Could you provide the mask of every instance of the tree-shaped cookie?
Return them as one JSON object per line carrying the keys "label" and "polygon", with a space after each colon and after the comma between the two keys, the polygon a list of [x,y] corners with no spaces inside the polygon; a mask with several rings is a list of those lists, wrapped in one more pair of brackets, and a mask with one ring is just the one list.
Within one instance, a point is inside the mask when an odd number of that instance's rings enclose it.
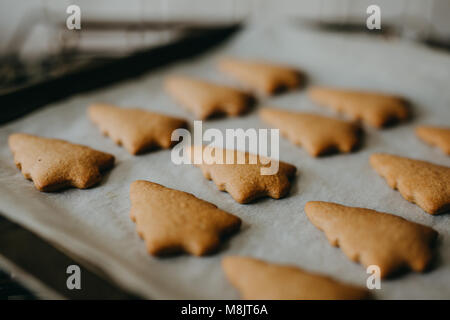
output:
{"label": "tree-shaped cookie", "polygon": [[271,95],[283,90],[290,89],[295,89],[301,85],[303,76],[301,72],[292,67],[276,64],[265,61],[230,58],[224,58],[219,61],[219,69],[224,73],[228,74],[248,88],[263,95]]}
{"label": "tree-shaped cookie", "polygon": [[283,162],[245,152],[233,150],[209,147],[196,146],[192,148],[191,156],[194,156],[198,151],[204,155],[201,163],[195,163],[193,158],[194,164],[200,167],[205,178],[214,181],[219,190],[228,192],[232,196],[234,200],[240,203],[248,203],[255,199],[267,196],[276,199],[286,196],[290,189],[292,180],[296,172],[296,167],[290,164]]}
{"label": "tree-shaped cookie", "polygon": [[186,252],[198,256],[204,255],[215,251],[219,246],[221,238],[238,230],[241,224],[240,218],[219,209],[215,205],[197,198],[192,194],[168,188],[158,184],[141,180],[132,183],[130,189],[131,208],[130,217],[136,224],[138,234],[144,239],[149,253],[156,256],[182,252]]}
{"label": "tree-shaped cookie", "polygon": [[362,91],[320,87],[312,87],[308,92],[310,99],[317,104],[333,109],[338,112],[342,112],[355,120],[361,120],[367,124],[374,127],[380,128],[389,124],[405,120],[409,117],[409,110],[404,99],[396,96],[379,93]]}
{"label": "tree-shaped cookie", "polygon": [[332,118],[310,113],[296,112],[271,108],[265,108],[260,111],[260,116],[263,121],[281,130],[279,131],[292,142],[305,148],[309,154],[316,157],[334,151],[345,152],[349,152],[355,149],[359,145],[361,129],[357,124]]}
{"label": "tree-shaped cookie", "polygon": [[439,127],[433,126],[418,126],[415,131],[417,136],[424,141],[432,145],[439,147],[445,154],[450,155],[450,128]]}
{"label": "tree-shaped cookie", "polygon": [[432,246],[437,236],[437,232],[426,226],[411,222],[394,215],[363,208],[350,207],[328,202],[310,201],[305,205],[305,212],[311,222],[319,229],[323,231],[331,245],[340,247],[349,259],[359,262],[365,266],[375,265],[380,268],[380,275],[384,277],[406,267],[418,272],[424,271],[431,261],[433,253]]}
{"label": "tree-shaped cookie", "polygon": [[185,76],[172,75],[167,78],[165,82],[165,89],[174,99],[178,103],[193,113],[199,119],[206,119],[210,117],[220,115],[237,116],[247,112],[253,103],[253,98],[248,94],[237,89]]}
{"label": "tree-shaped cookie", "polygon": [[378,153],[380,154],[373,154],[370,158],[370,163],[377,173],[383,177],[391,188],[398,190],[405,199],[416,204],[428,213],[433,214],[441,213],[450,210],[450,168],[445,166],[438,165],[428,162],[387,154]]}
{"label": "tree-shaped cookie", "polygon": [[107,135],[116,143],[125,147],[130,154],[137,154],[154,147],[169,148],[176,142],[171,141],[171,135],[174,130],[178,128],[186,128],[188,124],[184,120],[158,113],[134,108],[122,108],[107,104],[97,103],[90,106],[88,110],[90,119],[99,127],[103,134]]}
{"label": "tree-shaped cookie", "polygon": [[38,190],[48,192],[72,186],[81,189],[88,188],[98,183],[101,179],[101,172],[112,167],[114,163],[114,156],[110,154],[98,151],[82,145],[74,144],[62,140],[45,138],[22,133],[17,133],[9,136],[9,146],[14,156],[14,160],[16,165],[22,172],[25,178],[32,180],[35,186]]}
{"label": "tree-shaped cookie", "polygon": [[227,256],[222,261],[222,266],[227,277],[234,287],[238,289],[243,299],[258,300],[348,300],[365,299],[370,297],[368,291],[362,288],[357,287],[339,282],[329,277],[315,273],[305,271],[295,266],[281,265],[247,257],[233,256]]}

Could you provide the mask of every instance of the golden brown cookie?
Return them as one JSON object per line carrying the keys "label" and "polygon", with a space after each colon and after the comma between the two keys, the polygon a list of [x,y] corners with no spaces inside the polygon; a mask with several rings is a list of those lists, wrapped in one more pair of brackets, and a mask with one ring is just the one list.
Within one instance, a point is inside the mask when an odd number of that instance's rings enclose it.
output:
{"label": "golden brown cookie", "polygon": [[219,209],[215,205],[200,199],[189,193],[168,188],[158,184],[141,180],[133,182],[130,187],[131,210],[130,217],[136,224],[138,234],[144,239],[149,253],[157,256],[182,252],[186,252],[196,256],[200,256],[213,252],[219,247],[221,238],[238,230],[241,224],[241,219],[233,215]]}
{"label": "golden brown cookie", "polygon": [[450,128],[439,127],[433,126],[418,126],[415,131],[417,136],[429,144],[434,145],[440,148],[445,154],[450,155]]}
{"label": "golden brown cookie", "polygon": [[271,63],[263,61],[238,59],[234,58],[223,58],[219,63],[219,69],[224,73],[228,74],[253,91],[266,95],[272,95],[282,90],[298,88],[301,84],[303,76],[301,72],[291,67]]}
{"label": "golden brown cookie", "polygon": [[405,267],[409,268],[417,272],[424,271],[431,261],[433,254],[432,246],[437,237],[437,232],[428,227],[408,221],[398,216],[363,208],[350,207],[328,202],[310,201],[305,205],[305,211],[310,221],[319,229],[325,232],[326,237],[332,246],[339,246],[349,259],[359,262],[365,266],[376,265],[380,268],[381,277],[387,276]]}
{"label": "golden brown cookie", "polygon": [[288,138],[292,142],[305,148],[310,155],[314,157],[328,153],[332,151],[349,152],[355,149],[359,145],[361,129],[357,124],[315,114],[309,113],[295,112],[272,108],[263,108],[259,114],[263,121],[275,127],[280,129],[281,134]]}
{"label": "golden brown cookie", "polygon": [[57,139],[52,139],[21,133],[16,133],[9,136],[9,146],[14,156],[14,160],[16,165],[22,172],[25,178],[32,180],[36,188],[41,191],[50,192],[65,188],[71,186],[82,189],[88,188],[98,183],[101,179],[101,172],[111,168],[114,164],[114,156],[110,154],[95,150],[88,147]]}
{"label": "golden brown cookie", "polygon": [[195,114],[198,119],[206,119],[212,116],[220,115],[224,114],[230,116],[238,116],[248,111],[253,102],[253,98],[248,94],[242,91],[229,87],[189,77],[172,75],[167,78],[165,82],[165,89],[178,103]]}
{"label": "golden brown cookie", "polygon": [[[240,203],[248,203],[255,199],[267,196],[276,199],[286,196],[290,189],[291,185],[290,181],[295,175],[296,171],[296,167],[287,163],[277,161],[267,158],[258,156],[250,153],[226,149],[207,147],[203,147],[203,158],[203,162],[195,165],[200,167],[205,178],[214,181],[219,190],[228,192],[232,196],[234,200]],[[278,168],[277,172],[272,174],[260,174],[263,172],[262,168]],[[233,163],[226,163],[227,159],[236,159]],[[196,146],[191,154],[195,155],[195,149],[201,149],[202,147]],[[244,160],[238,162],[238,158]],[[215,162],[213,160],[221,160]],[[271,161],[268,165],[268,161]]]}
{"label": "golden brown cookie", "polygon": [[428,162],[387,154],[378,153],[374,154],[370,157],[370,163],[377,173],[383,177],[391,188],[398,189],[402,196],[407,200],[416,204],[429,214],[437,214],[450,210],[450,168]]}
{"label": "golden brown cookie", "polygon": [[227,256],[222,261],[222,266],[227,277],[234,287],[238,289],[241,294],[243,299],[252,300],[347,300],[366,299],[370,297],[368,291],[362,288],[357,287],[339,282],[329,277],[315,273],[305,271],[295,266],[283,265],[265,262],[254,258],[235,256]]}
{"label": "golden brown cookie", "polygon": [[406,101],[399,97],[380,93],[342,89],[319,87],[313,87],[308,90],[309,97],[312,101],[318,104],[335,110],[343,113],[355,120],[361,120],[371,126],[379,128],[395,122],[406,120],[409,116],[409,110]]}
{"label": "golden brown cookie", "polygon": [[174,130],[178,128],[187,128],[187,124],[184,120],[158,113],[135,108],[131,109],[118,107],[110,104],[96,103],[89,107],[88,112],[90,119],[99,127],[103,134],[108,135],[116,143],[125,147],[130,154],[137,154],[154,147],[169,148],[176,142],[171,141],[171,135]]}

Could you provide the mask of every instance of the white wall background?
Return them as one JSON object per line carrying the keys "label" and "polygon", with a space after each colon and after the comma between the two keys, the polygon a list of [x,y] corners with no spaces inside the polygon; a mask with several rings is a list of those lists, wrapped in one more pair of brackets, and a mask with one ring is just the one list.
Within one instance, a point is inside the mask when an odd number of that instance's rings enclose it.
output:
{"label": "white wall background", "polygon": [[[382,21],[386,19],[402,24],[407,17],[412,17],[419,23],[427,22],[430,26],[430,32],[439,35],[450,37],[450,0],[98,0],[94,1],[90,0],[29,0],[25,1],[11,0],[0,0],[0,51],[4,51],[8,40],[16,28],[30,12],[40,13],[49,16],[55,14],[64,20],[66,16],[65,9],[70,4],[76,4],[80,6],[82,11],[82,18],[91,17],[109,19],[134,19],[138,20],[157,19],[165,20],[178,18],[215,20],[220,19],[238,19],[244,17],[267,20],[282,16],[295,17],[304,17],[316,19],[326,19],[330,17],[337,16],[344,21],[353,15],[365,20],[367,6],[371,4],[377,4],[381,7]],[[41,30],[41,34],[46,32]]]}

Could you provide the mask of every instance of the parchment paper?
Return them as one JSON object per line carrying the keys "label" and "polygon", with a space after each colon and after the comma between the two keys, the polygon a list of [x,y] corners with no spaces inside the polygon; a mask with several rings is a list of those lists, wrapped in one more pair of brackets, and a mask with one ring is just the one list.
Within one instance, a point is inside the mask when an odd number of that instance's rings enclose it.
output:
{"label": "parchment paper", "polygon": [[[248,255],[274,262],[292,264],[310,270],[327,274],[343,281],[364,286],[368,275],[361,265],[351,262],[340,250],[329,245],[324,235],[309,222],[302,209],[308,200],[334,201],[346,205],[367,207],[392,213],[435,228],[439,233],[438,258],[433,269],[425,274],[408,273],[401,277],[382,281],[382,289],[375,292],[377,298],[450,298],[450,215],[432,216],[405,200],[369,167],[368,158],[371,153],[382,151],[430,161],[449,166],[450,159],[435,148],[425,145],[414,136],[413,129],[417,124],[450,125],[450,55],[405,42],[353,35],[327,34],[304,30],[285,24],[253,24],[219,48],[195,59],[178,63],[160,71],[91,93],[78,95],[48,106],[0,128],[0,211],[13,220],[102,269],[120,285],[148,298],[209,298],[213,299],[238,298],[238,293],[227,281],[219,264],[224,255]],[[86,117],[86,108],[91,102],[101,101],[159,111],[193,120],[192,116],[174,103],[162,90],[163,77],[173,72],[197,76],[229,84],[234,83],[216,71],[215,62],[222,55],[263,58],[298,66],[307,72],[310,83],[379,90],[401,94],[413,101],[415,116],[411,122],[381,131],[367,128],[365,142],[360,151],[351,154],[312,159],[304,150],[281,138],[280,159],[295,165],[300,170],[289,196],[281,200],[265,199],[249,205],[238,204],[227,193],[218,191],[213,183],[204,179],[199,169],[189,165],[176,166],[170,160],[170,151],[165,149],[133,157],[102,134]],[[136,179],[145,179],[188,192],[242,218],[243,224],[241,231],[229,240],[218,254],[201,258],[184,255],[162,259],[149,256],[129,217],[129,184]],[[40,193],[16,168],[7,145],[7,136],[14,132],[24,132],[69,140],[114,154],[117,159],[116,166],[97,187],[87,190],[70,189],[59,193]],[[310,103],[304,89],[261,100],[260,105],[271,105],[294,110],[308,110],[331,116],[335,113]],[[210,120],[204,123],[204,128],[267,128],[259,119],[255,111],[243,117]]]}

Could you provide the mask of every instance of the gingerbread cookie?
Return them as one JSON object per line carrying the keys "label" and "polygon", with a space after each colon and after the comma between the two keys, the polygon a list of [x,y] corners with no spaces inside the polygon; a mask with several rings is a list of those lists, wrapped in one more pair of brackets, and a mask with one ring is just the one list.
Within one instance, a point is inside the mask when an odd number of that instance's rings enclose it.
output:
{"label": "gingerbread cookie", "polygon": [[411,222],[394,215],[363,208],[350,207],[334,203],[317,201],[309,201],[305,206],[305,212],[311,222],[319,229],[325,232],[326,237],[332,246],[339,246],[349,259],[359,262],[365,266],[375,265],[380,268],[380,277],[385,277],[404,267],[408,267],[417,272],[424,271],[431,261],[433,254],[432,247],[437,237],[437,232],[426,226]]}
{"label": "gingerbread cookie", "polygon": [[178,128],[187,128],[187,122],[181,119],[154,112],[134,108],[132,109],[120,108],[116,106],[107,104],[97,103],[90,106],[88,111],[90,119],[99,127],[103,134],[108,135],[116,143],[125,147],[129,153],[136,154],[155,147],[170,148],[175,142],[171,141],[171,135],[174,130]]}
{"label": "gingerbread cookie", "polygon": [[272,95],[282,90],[298,88],[301,84],[303,76],[302,76],[301,72],[291,67],[271,63],[263,61],[238,59],[232,58],[224,58],[219,63],[219,69],[223,72],[228,74],[240,82],[247,87],[256,92],[266,95]]}
{"label": "gingerbread cookie", "polygon": [[450,155],[450,128],[439,127],[431,126],[418,126],[415,131],[417,136],[429,144],[434,145],[440,148],[445,154]]}
{"label": "gingerbread cookie", "polygon": [[428,162],[401,157],[393,155],[378,153],[380,154],[373,154],[370,158],[370,164],[387,182],[390,187],[398,190],[405,199],[416,204],[429,214],[437,214],[450,210],[450,168]]}
{"label": "gingerbread cookie", "polygon": [[[203,153],[203,161],[199,164],[194,164],[200,167],[206,179],[213,180],[219,190],[228,192],[232,196],[234,200],[240,203],[248,203],[255,199],[267,196],[276,199],[286,196],[290,189],[291,185],[290,181],[295,175],[296,171],[296,167],[287,163],[277,161],[264,157],[259,156],[246,152],[217,148],[196,146],[192,148],[191,155],[194,155],[197,150],[201,149]],[[264,174],[264,169],[268,169],[271,167],[277,172],[267,172],[270,174]],[[227,159],[235,159],[232,161],[227,163]]]}
{"label": "gingerbread cookie", "polygon": [[205,81],[184,76],[178,76],[172,75],[166,79],[165,84],[166,91],[180,104],[195,114],[198,119],[206,119],[212,116],[225,114],[229,116],[237,116],[247,112],[253,103],[253,99],[249,94],[233,88]]}
{"label": "gingerbread cookie", "polygon": [[98,183],[101,179],[101,172],[111,168],[114,163],[114,156],[110,154],[95,150],[85,146],[70,143],[62,140],[45,138],[22,133],[16,133],[9,136],[9,146],[14,156],[14,160],[16,165],[22,172],[25,178],[32,180],[36,188],[41,191],[50,192],[65,188],[71,186],[82,189],[88,188]]}
{"label": "gingerbread cookie", "polygon": [[292,142],[305,148],[310,155],[314,157],[328,153],[332,151],[349,152],[355,149],[359,144],[361,132],[360,128],[357,124],[336,119],[315,114],[296,112],[271,108],[265,108],[260,111],[260,116],[262,120],[275,127],[280,129],[281,134],[288,138]]}
{"label": "gingerbread cookie", "polygon": [[157,256],[176,253],[184,251],[193,255],[200,256],[213,252],[219,247],[221,238],[238,230],[241,224],[241,219],[233,215],[219,209],[215,205],[197,198],[192,194],[168,188],[158,184],[141,180],[132,182],[130,189],[131,208],[130,217],[136,224],[138,234],[144,239],[149,253]]}
{"label": "gingerbread cookie", "polygon": [[362,121],[371,126],[379,128],[395,122],[406,120],[409,116],[409,110],[404,99],[396,96],[372,92],[320,87],[311,87],[308,92],[310,98],[313,102],[346,114],[353,119]]}
{"label": "gingerbread cookie", "polygon": [[227,256],[222,261],[222,265],[226,275],[229,280],[240,292],[243,299],[256,300],[347,300],[366,299],[370,297],[367,290],[352,285],[344,284],[326,276],[302,270],[298,267],[265,262],[254,258],[234,256]]}

